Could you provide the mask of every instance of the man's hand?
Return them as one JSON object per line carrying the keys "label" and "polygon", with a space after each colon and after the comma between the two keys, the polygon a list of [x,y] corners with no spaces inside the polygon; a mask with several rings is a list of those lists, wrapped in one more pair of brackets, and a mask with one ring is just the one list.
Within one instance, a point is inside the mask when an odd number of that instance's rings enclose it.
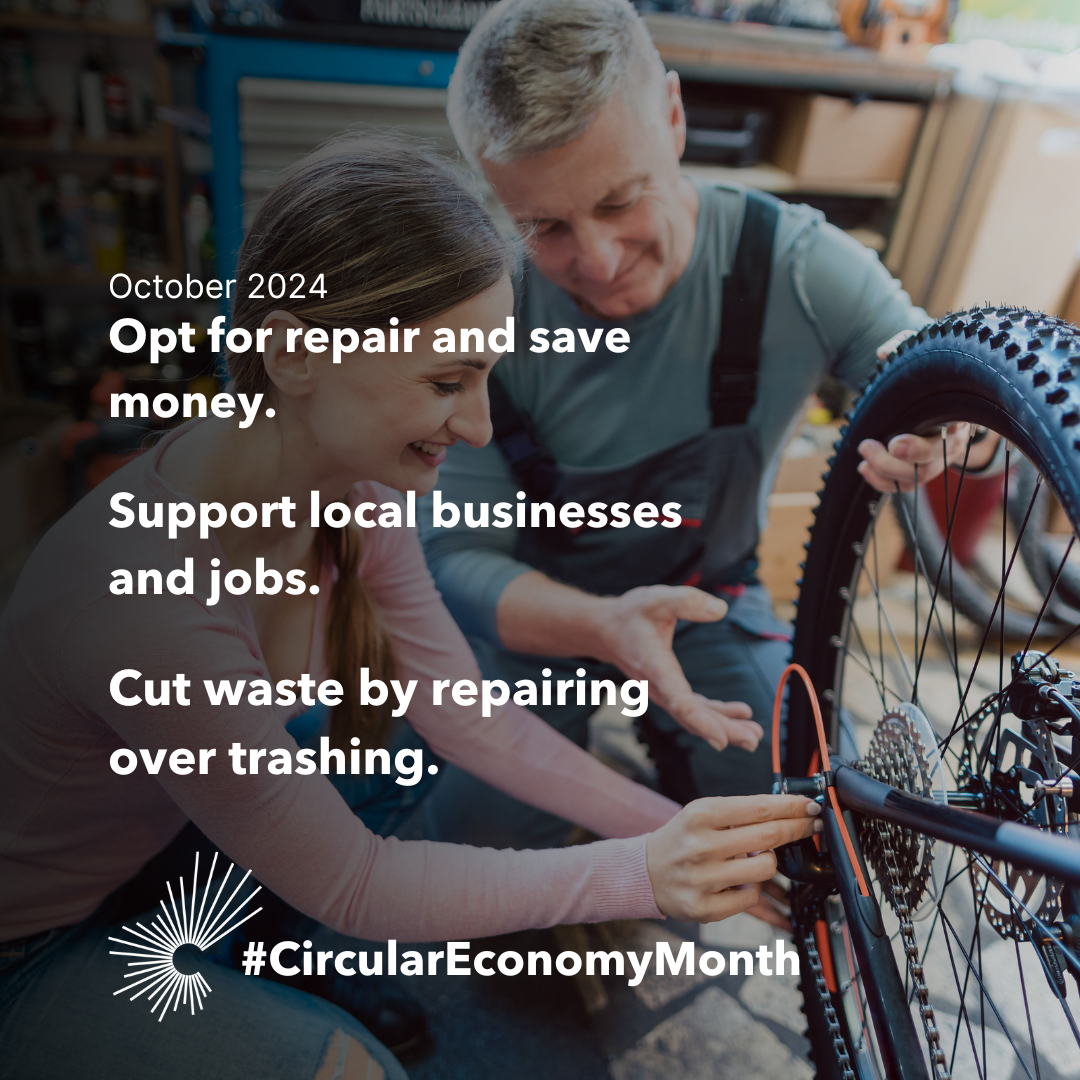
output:
{"label": "man's hand", "polygon": [[658,908],[668,916],[700,922],[718,921],[759,904],[758,884],[772,881],[777,864],[773,849],[820,832],[820,806],[801,796],[759,795],[703,798],[690,803],[661,828],[647,836],[647,868]]}
{"label": "man's hand", "polygon": [[753,751],[763,736],[762,726],[751,720],[751,710],[745,703],[716,701],[693,692],[671,647],[677,621],[714,622],[725,616],[726,602],[694,587],[642,586],[617,597],[597,597],[556,582],[535,570],[513,579],[502,592],[497,609],[497,627],[502,645],[513,651],[561,657],[589,656],[616,666],[630,678],[648,680],[650,699],[670,713],[684,728],[706,739],[718,751],[732,744]]}
{"label": "man's hand", "polygon": [[[893,437],[886,446],[874,439],[863,440],[857,448],[864,459],[857,469],[867,483],[880,492],[911,491],[917,486],[921,487],[942,473],[947,465],[961,465],[966,459],[969,467],[979,470],[989,462],[997,446],[997,437],[991,437],[978,444],[969,445],[972,425],[966,423],[954,423],[946,426],[943,451],[941,432],[925,437],[912,434],[903,434]],[[903,341],[916,332],[906,329],[877,348],[878,359],[883,360]]]}
{"label": "man's hand", "polygon": [[727,603],[695,587],[643,586],[631,590],[619,597],[610,599],[596,621],[598,658],[612,663],[631,678],[648,680],[650,699],[670,713],[685,729],[703,738],[718,751],[731,744],[753,752],[763,735],[762,726],[752,720],[750,707],[741,702],[726,702],[709,699],[693,691],[673,651],[673,637],[677,621],[711,622],[719,620],[727,613]]}
{"label": "man's hand", "polygon": [[922,437],[912,434],[896,435],[886,446],[876,440],[868,439],[860,442],[858,449],[864,460],[858,465],[858,471],[869,484],[880,492],[912,491],[917,485],[921,487],[942,473],[946,465],[960,465],[968,454],[968,464],[974,468],[980,467],[990,457],[983,450],[983,444],[978,444],[979,454],[975,454],[976,446],[968,453],[968,443],[971,436],[971,425],[967,423],[952,423],[946,428],[944,453],[940,433],[933,437]]}

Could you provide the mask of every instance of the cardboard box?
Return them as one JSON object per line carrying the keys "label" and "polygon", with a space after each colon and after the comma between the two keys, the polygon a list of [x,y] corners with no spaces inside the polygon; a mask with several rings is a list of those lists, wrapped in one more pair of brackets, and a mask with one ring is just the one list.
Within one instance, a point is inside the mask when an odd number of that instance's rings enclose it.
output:
{"label": "cardboard box", "polygon": [[1074,275],[1061,309],[1061,316],[1075,325],[1080,326],[1080,269]]}
{"label": "cardboard box", "polygon": [[867,101],[855,105],[851,100],[823,95],[791,96],[782,121],[773,156],[774,163],[803,183],[901,183],[904,179],[923,115],[922,106],[911,103]]}
{"label": "cardboard box", "polygon": [[4,511],[0,515],[0,558],[5,557],[64,512],[68,502],[66,479],[61,449],[62,434],[70,422],[70,416],[60,407],[24,398],[4,396],[0,398],[0,490],[5,493]]}
{"label": "cardboard box", "polygon": [[904,259],[893,268],[916,303],[923,305],[934,318],[972,305],[1011,304],[1046,311],[1059,311],[1076,269],[1076,245],[1080,230],[1080,201],[1077,197],[1077,176],[1080,169],[1080,123],[1074,114],[1044,103],[1028,101],[989,102],[957,95],[950,102]]}
{"label": "cardboard box", "polygon": [[831,442],[838,430],[831,426],[814,434],[819,445],[815,448],[807,435],[798,435],[789,443],[781,460],[774,485],[768,501],[768,523],[761,536],[758,548],[758,577],[769,589],[775,601],[789,601],[797,599],[799,591],[796,583],[801,576],[799,565],[805,558],[804,545],[807,541],[824,474],[828,468],[827,462],[832,453]]}
{"label": "cardboard box", "polygon": [[813,519],[813,510],[819,500],[816,492],[774,493],[769,498],[768,524],[760,539],[758,551],[758,577],[769,589],[774,601],[791,601],[798,598],[799,590],[797,583],[801,576],[800,565],[806,558],[804,545],[808,539]]}
{"label": "cardboard box", "polygon": [[[799,597],[800,564],[806,559],[805,544],[808,540],[828,460],[832,456],[831,439],[838,435],[838,426],[819,429],[820,447],[811,453],[805,453],[805,446],[797,448],[798,436],[788,447],[779,467],[776,480],[768,501],[768,523],[760,538],[758,550],[758,576],[777,602],[791,602]],[[905,546],[904,535],[892,508],[885,508],[878,518],[877,533],[879,587],[888,587]],[[865,595],[871,591],[869,580],[864,574],[858,585],[858,595]]]}

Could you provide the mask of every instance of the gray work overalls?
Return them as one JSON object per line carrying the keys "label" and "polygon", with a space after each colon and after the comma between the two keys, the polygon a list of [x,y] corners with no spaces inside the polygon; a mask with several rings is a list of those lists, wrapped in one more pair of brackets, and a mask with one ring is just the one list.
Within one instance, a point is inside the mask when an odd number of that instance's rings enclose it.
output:
{"label": "gray work overalls", "polygon": [[[710,430],[644,459],[614,469],[571,467],[557,463],[536,433],[528,417],[517,410],[494,373],[489,381],[494,438],[530,503],[606,503],[680,503],[681,527],[567,528],[520,528],[514,557],[555,579],[596,595],[618,595],[643,584],[694,585],[723,597],[730,604],[728,616],[717,624],[679,624],[674,649],[695,691],[712,698],[750,701],[756,719],[768,731],[773,691],[788,654],[789,629],[774,618],[768,594],[755,578],[759,496],[763,467],[757,432],[745,422],[756,398],[760,340],[770,276],[779,202],[769,196],[749,192],[734,265],[723,281],[720,340],[710,368]],[[772,780],[765,741],[754,755],[732,747],[719,754],[654,705],[635,724],[658,769],[661,790],[682,803],[703,795],[767,791]],[[437,837],[461,842],[534,848],[559,841],[567,826],[460,773],[442,780],[430,800],[428,822]],[[470,640],[486,679],[540,679],[542,668],[551,668],[551,679],[571,678],[584,666],[588,678],[625,678],[612,667],[587,658],[561,659],[514,654],[489,642]],[[584,746],[588,717],[596,707],[533,706],[549,723]]]}

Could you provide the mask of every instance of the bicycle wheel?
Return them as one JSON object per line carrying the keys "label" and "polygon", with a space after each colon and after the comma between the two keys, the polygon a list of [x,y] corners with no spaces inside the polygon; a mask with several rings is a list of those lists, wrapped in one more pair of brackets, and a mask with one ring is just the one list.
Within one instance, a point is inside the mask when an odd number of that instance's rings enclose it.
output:
{"label": "bicycle wheel", "polygon": [[[949,317],[909,338],[883,366],[858,402],[841,437],[812,529],[796,623],[794,654],[818,689],[833,750],[855,743],[860,768],[895,787],[1080,840],[1071,781],[1080,758],[1080,727],[1056,701],[1049,716],[1034,689],[1032,641],[1043,621],[1076,614],[1058,594],[1063,575],[1080,571],[1080,390],[1072,384],[1080,362],[1080,333],[1060,320],[1016,308],[978,309]],[[998,863],[898,827],[847,815],[872,896],[845,908],[824,873],[808,874],[793,886],[792,905],[803,969],[804,1009],[819,1077],[916,1076],[1050,1080],[1080,1076],[1077,970],[1068,967],[1080,935],[1080,890],[1016,866]],[[934,433],[953,421],[970,421],[1007,440],[1007,476],[1021,459],[1034,476],[1025,513],[999,514],[995,559],[997,578],[988,611],[965,618],[952,601],[951,526],[967,467],[949,469],[948,525],[933,558],[919,545],[913,574],[883,564],[876,538],[890,500],[873,491],[856,472],[859,441],[907,432]],[[1042,490],[1056,498],[1075,531],[1057,546],[1057,563],[1025,601],[1031,616],[1019,625],[1003,615],[1003,601],[1023,562],[1018,553]],[[816,769],[814,725],[805,696],[792,690],[785,774],[800,777]],[[1072,621],[1039,647],[1080,670],[1080,622]],[[882,947],[861,955],[851,944],[879,917]],[[918,500],[893,500],[902,519],[921,514]],[[1061,693],[1071,694],[1071,679],[1055,674]],[[919,522],[910,519],[905,528],[919,536]],[[1015,681],[1011,657],[1021,656]]]}

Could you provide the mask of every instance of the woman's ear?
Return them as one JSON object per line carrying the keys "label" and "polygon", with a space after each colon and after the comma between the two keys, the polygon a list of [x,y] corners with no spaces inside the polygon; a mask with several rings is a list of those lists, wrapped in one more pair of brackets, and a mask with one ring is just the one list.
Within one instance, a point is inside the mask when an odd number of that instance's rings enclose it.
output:
{"label": "woman's ear", "polygon": [[262,356],[264,366],[270,380],[281,393],[291,397],[300,397],[313,392],[312,355],[305,346],[303,336],[308,327],[290,311],[274,310],[265,316],[261,324],[262,329],[271,331]]}

